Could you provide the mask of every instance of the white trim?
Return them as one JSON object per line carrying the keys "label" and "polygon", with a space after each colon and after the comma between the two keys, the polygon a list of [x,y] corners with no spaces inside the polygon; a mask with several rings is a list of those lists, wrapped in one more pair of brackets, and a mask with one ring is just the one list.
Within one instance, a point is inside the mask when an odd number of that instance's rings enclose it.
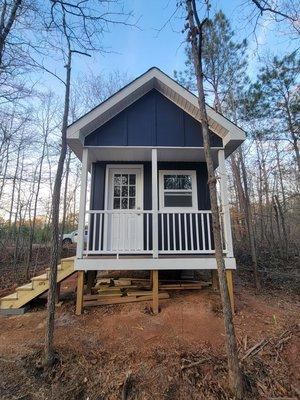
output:
{"label": "white trim", "polygon": [[[89,145],[85,145],[84,148],[89,148],[94,149],[92,148],[100,149],[98,148],[117,149],[124,149],[124,148],[129,150],[140,149],[150,149],[148,150],[156,149],[160,150],[161,148],[162,150],[169,149],[173,149],[177,150],[178,149],[184,150],[199,149],[203,151],[204,147],[194,146],[195,147],[187,146],[103,146]],[[215,146],[217,147],[211,146],[212,149],[217,150],[224,149],[224,147],[222,146]]]}
{"label": "white trim", "polygon": [[[206,270],[217,269],[216,260],[214,256],[208,257],[171,257],[155,258],[138,256],[135,258],[106,258],[76,259],[75,262],[75,270],[156,270],[181,270],[185,269],[202,270]],[[227,269],[236,269],[236,262],[235,258],[224,257],[225,267]]]}
{"label": "white trim", "polygon": [[157,149],[152,149],[151,165],[152,169],[152,212],[153,210],[152,219],[152,231],[153,251],[153,257],[156,258],[158,257],[158,190],[157,167]]}
{"label": "white trim", "polygon": [[[197,175],[196,170],[159,170],[159,207],[160,211],[173,212],[171,213],[189,212],[198,211],[198,200],[197,196],[198,192],[197,185]],[[164,207],[164,178],[163,180],[164,175],[191,175],[192,179],[192,207]],[[167,190],[170,191],[172,190]]]}
{"label": "white trim", "polygon": [[76,254],[77,258],[81,258],[83,255],[84,242],[85,220],[86,197],[87,193],[88,168],[88,149],[83,149],[82,162],[81,178],[80,199],[79,207],[78,226],[78,232],[77,245]]}

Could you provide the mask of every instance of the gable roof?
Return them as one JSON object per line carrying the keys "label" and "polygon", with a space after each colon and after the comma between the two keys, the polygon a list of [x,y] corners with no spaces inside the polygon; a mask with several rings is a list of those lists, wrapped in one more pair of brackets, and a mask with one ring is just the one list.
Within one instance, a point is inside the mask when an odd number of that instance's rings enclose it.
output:
{"label": "gable roof", "polygon": [[[85,137],[104,124],[136,101],[151,90],[155,89],[190,115],[201,123],[198,102],[198,97],[186,89],[156,67],[153,67],[127,85],[103,102],[68,126],[67,131],[67,139],[68,143],[74,152],[81,158],[82,149]],[[245,132],[232,122],[209,106],[206,106],[210,129],[223,139],[223,143],[227,157],[245,140]]]}

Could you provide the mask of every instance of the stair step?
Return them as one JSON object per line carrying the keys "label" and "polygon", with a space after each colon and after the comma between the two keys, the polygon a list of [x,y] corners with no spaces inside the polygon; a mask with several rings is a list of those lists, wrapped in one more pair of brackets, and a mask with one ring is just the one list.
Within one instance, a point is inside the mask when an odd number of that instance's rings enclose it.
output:
{"label": "stair step", "polygon": [[46,273],[32,278],[31,277],[31,281],[44,281],[48,280],[47,274]]}
{"label": "stair step", "polygon": [[32,282],[27,284],[26,284],[17,288],[16,290],[18,291],[22,291],[33,290],[33,287]]}
{"label": "stair step", "polygon": [[18,294],[15,292],[13,293],[2,298],[1,297],[1,301],[5,301],[16,300],[18,299]]}
{"label": "stair step", "polygon": [[[28,303],[33,299],[48,290],[49,286],[49,281],[48,277],[50,269],[51,268],[47,268],[45,273],[35,277],[31,278],[32,281],[17,288],[15,292],[0,299],[0,310],[17,310],[21,307]],[[57,283],[63,280],[74,273],[74,257],[69,258],[61,260],[61,264],[58,265],[58,270]]]}

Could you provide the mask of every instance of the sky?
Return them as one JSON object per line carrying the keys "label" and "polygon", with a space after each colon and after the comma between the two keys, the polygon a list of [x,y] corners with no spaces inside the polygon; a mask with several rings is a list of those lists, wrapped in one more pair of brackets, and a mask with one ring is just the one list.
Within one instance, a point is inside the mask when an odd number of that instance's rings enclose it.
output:
{"label": "sky", "polygon": [[[91,69],[95,72],[100,71],[107,73],[114,68],[127,73],[130,77],[135,78],[153,66],[158,67],[168,74],[172,76],[174,70],[184,69],[185,54],[184,56],[185,36],[182,32],[184,21],[184,17],[182,11],[173,15],[175,8],[176,0],[125,0],[126,9],[133,11],[137,20],[138,28],[133,27],[115,26],[110,33],[106,33],[102,43],[109,53],[103,54],[94,54],[90,60],[82,57],[76,61],[76,71],[87,71]],[[278,31],[279,27],[275,27],[273,21],[261,22],[256,29],[255,36],[253,32],[253,23],[249,22],[249,16],[254,7],[247,4],[247,0],[214,0],[211,15],[216,10],[222,9],[225,15],[229,18],[238,40],[247,38],[249,42],[249,74],[254,76],[259,66],[257,55],[279,54],[294,49],[296,44]]]}
{"label": "sky", "polygon": [[[185,17],[183,9],[174,14],[176,7],[177,0],[124,0],[125,9],[133,12],[135,17],[132,21],[137,21],[136,27],[116,25],[103,35],[101,46],[105,49],[105,53],[92,52],[90,58],[76,54],[73,60],[73,78],[77,78],[83,74],[88,74],[91,70],[94,75],[101,74],[106,75],[116,70],[127,75],[129,79],[134,79],[155,65],[173,78],[174,70],[184,70],[185,55],[184,51],[186,34],[182,32]],[[253,34],[255,19],[251,20],[251,16],[256,9],[250,0],[211,0],[212,7],[210,13],[212,17],[215,12],[221,9],[230,21],[232,28],[236,35],[236,40],[240,41],[246,38],[248,42],[248,55],[249,62],[248,73],[251,79],[255,80],[260,64],[261,57],[285,54],[294,50],[299,43],[279,31],[287,28],[269,19],[260,19]],[[63,95],[63,86],[46,72],[39,82],[40,89],[55,88],[57,94]],[[61,62],[55,64],[52,59],[49,68],[64,78],[64,70]]]}

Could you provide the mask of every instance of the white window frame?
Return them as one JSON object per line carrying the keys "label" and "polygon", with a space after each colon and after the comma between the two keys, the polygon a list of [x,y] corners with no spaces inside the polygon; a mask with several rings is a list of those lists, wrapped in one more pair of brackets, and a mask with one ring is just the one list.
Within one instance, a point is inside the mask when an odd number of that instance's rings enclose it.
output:
{"label": "white window frame", "polygon": [[[159,173],[159,209],[162,211],[168,211],[174,213],[184,211],[198,211],[197,181],[196,170],[160,170]],[[165,191],[169,191],[164,189],[164,175],[190,175],[192,179],[192,207],[164,207],[164,195]]]}

